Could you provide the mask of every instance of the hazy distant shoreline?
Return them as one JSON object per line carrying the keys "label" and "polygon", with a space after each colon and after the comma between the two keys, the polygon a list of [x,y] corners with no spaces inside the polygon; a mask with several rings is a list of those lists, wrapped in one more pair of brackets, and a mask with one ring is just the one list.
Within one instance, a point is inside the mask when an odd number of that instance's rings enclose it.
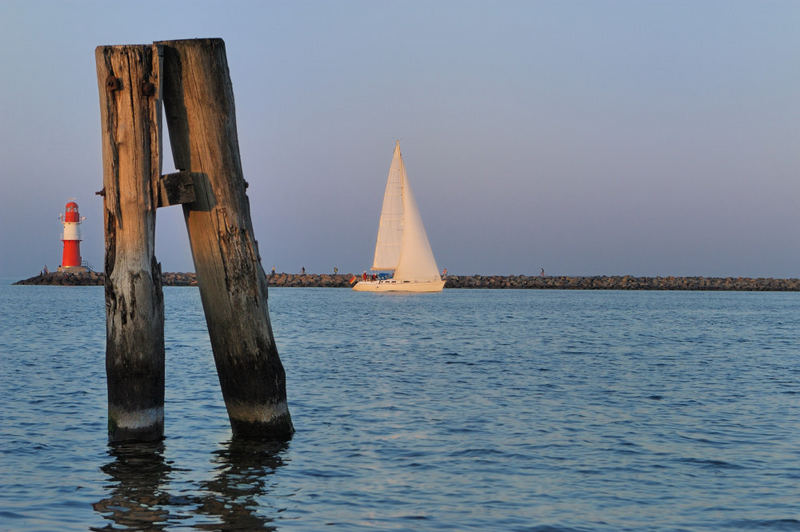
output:
{"label": "hazy distant shoreline", "polygon": [[[794,278],[703,277],[697,276],[678,277],[596,276],[536,276],[514,275],[510,276],[492,275],[447,275],[445,288],[500,289],[567,289],[590,290],[704,290],[727,291],[800,291],[800,279]],[[278,273],[267,276],[269,285],[281,287],[349,287],[354,274],[301,274]],[[56,272],[50,272],[16,282],[15,285],[49,285],[72,286],[103,285],[104,273],[92,272],[75,274]],[[181,272],[172,273],[168,272],[162,275],[163,286],[196,286],[195,273]]]}

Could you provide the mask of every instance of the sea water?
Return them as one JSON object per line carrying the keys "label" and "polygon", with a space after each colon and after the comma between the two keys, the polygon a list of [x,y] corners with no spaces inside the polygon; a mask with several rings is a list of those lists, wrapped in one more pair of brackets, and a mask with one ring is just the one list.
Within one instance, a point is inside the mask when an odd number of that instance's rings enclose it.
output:
{"label": "sea water", "polygon": [[231,440],[197,288],[166,288],[166,439],[159,444],[111,446],[107,445],[103,287],[8,286],[0,285],[0,530],[162,529],[393,530],[697,530],[732,529],[786,530],[800,528],[800,293],[457,290],[411,295],[356,293],[346,289],[270,289],[270,315],[286,373],[290,409],[297,433],[285,444],[252,444]]}

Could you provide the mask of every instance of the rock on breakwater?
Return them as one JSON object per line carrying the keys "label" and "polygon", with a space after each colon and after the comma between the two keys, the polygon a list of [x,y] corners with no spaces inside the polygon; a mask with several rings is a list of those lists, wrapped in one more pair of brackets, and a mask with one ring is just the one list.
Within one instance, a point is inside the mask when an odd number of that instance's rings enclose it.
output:
{"label": "rock on breakwater", "polygon": [[68,286],[72,285],[77,286],[104,285],[104,274],[90,271],[79,273],[58,272],[40,273],[39,275],[15,282],[14,285],[55,285]]}
{"label": "rock on breakwater", "polygon": [[300,274],[276,273],[267,276],[269,286],[296,287],[348,287],[352,286],[349,281],[353,276],[353,274]]}
{"label": "rock on breakwater", "polygon": [[[79,286],[104,285],[104,272],[91,272],[76,273],[58,272],[40,273],[39,275],[13,283],[16,285],[50,285],[73,286]],[[194,273],[162,273],[162,284],[168,286],[188,286],[196,283],[196,277]]]}
{"label": "rock on breakwater", "polygon": [[[500,289],[565,289],[588,290],[703,290],[726,291],[800,291],[800,279],[794,278],[703,277],[699,276],[683,277],[585,276],[535,276],[513,275],[475,275],[447,275],[445,288]],[[301,274],[277,273],[267,276],[269,286],[290,287],[333,287],[346,288],[351,286],[349,282],[354,274]],[[13,283],[19,285],[103,285],[105,274],[96,272],[78,273],[51,272]],[[195,273],[190,272],[162,273],[163,286],[191,286],[197,284]]]}
{"label": "rock on breakwater", "polygon": [[[349,281],[354,274],[299,274],[278,273],[267,276],[269,286],[300,287],[351,287]],[[96,272],[75,273],[55,272],[41,274],[15,283],[15,285],[44,285],[81,286],[104,285],[104,273]],[[192,272],[164,272],[162,276],[162,285],[167,286],[190,286],[197,285],[196,275]]]}
{"label": "rock on breakwater", "polygon": [[446,288],[528,289],[567,289],[590,290],[703,290],[754,291],[800,291],[800,279],[755,278],[735,277],[674,277],[596,276],[494,276],[473,275],[469,276],[447,276]]}

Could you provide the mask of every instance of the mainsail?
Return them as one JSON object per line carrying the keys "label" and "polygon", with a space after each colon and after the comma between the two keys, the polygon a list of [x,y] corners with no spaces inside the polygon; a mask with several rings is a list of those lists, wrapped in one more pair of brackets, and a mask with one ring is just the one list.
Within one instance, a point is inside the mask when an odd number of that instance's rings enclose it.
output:
{"label": "mainsail", "polygon": [[429,281],[440,280],[438,269],[417,205],[407,178],[398,141],[395,148],[385,191],[372,270],[394,270],[394,279],[398,281]]}
{"label": "mainsail", "polygon": [[397,142],[389,171],[380,218],[372,270],[394,270],[399,262],[403,233],[403,207],[402,190],[405,179],[405,171],[399,146],[399,142]]}

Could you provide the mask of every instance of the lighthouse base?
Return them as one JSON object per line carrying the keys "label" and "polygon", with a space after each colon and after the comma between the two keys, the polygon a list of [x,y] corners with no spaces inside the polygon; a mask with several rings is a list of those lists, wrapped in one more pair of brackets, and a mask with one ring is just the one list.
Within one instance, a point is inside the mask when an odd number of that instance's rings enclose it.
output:
{"label": "lighthouse base", "polygon": [[71,273],[87,273],[91,270],[84,266],[59,266],[57,269],[58,272]]}

